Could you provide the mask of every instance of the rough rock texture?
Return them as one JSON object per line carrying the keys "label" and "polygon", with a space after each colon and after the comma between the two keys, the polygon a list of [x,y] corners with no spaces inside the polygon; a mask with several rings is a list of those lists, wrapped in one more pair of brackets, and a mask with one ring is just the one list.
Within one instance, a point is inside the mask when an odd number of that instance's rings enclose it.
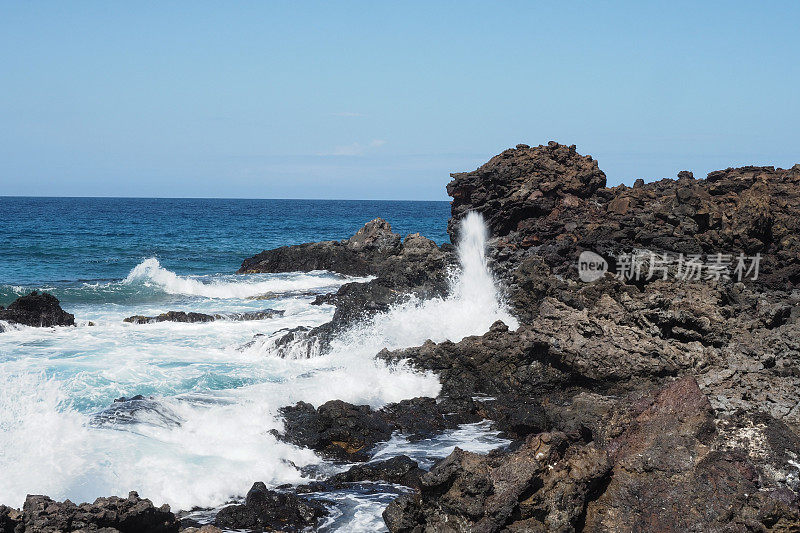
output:
{"label": "rough rock texture", "polygon": [[268,490],[263,482],[256,482],[248,493],[244,504],[228,506],[220,510],[215,519],[214,526],[225,529],[238,529],[264,531],[299,531],[316,526],[320,518],[325,516],[329,513],[322,504],[291,494]]}
{"label": "rough rock texture", "polygon": [[165,322],[200,323],[218,320],[263,320],[272,318],[283,315],[283,310],[264,309],[263,310],[237,313],[223,314],[218,313],[212,314],[199,313],[195,312],[171,311],[155,316],[150,317],[141,315],[136,315],[123,319],[123,322],[141,324]]}
{"label": "rough rock texture", "polygon": [[291,488],[299,493],[306,493],[323,492],[351,488],[353,483],[370,482],[378,482],[395,484],[416,489],[420,488],[420,478],[425,472],[419,468],[418,463],[406,455],[399,455],[388,459],[355,465],[346,471],[336,474],[323,481],[316,481],[296,487],[286,486],[287,489]]}
{"label": "rough rock texture", "polygon": [[693,378],[679,379],[650,394],[635,393],[613,402],[612,409],[601,409],[599,420],[606,431],[589,442],[558,431],[531,434],[517,450],[480,455],[457,450],[421,478],[421,491],[398,498],[385,510],[384,519],[391,532],[454,531],[623,531],[796,530],[800,525],[797,467],[785,460],[800,452],[800,440],[784,425],[764,414],[743,425],[741,420],[723,419],[718,430],[713,409]]}
{"label": "rough rock texture", "polygon": [[137,492],[131,492],[127,498],[110,497],[97,499],[93,504],[85,503],[77,505],[67,500],[63,502],[56,502],[46,496],[28,495],[21,511],[0,506],[0,533],[59,533],[82,532],[125,533],[138,533],[146,531],[156,533],[178,533],[179,522],[167,505],[157,508],[148,500],[139,498]]}
{"label": "rough rock texture", "polygon": [[800,164],[788,170],[771,167],[745,167],[713,172],[704,180],[695,179],[690,172],[681,172],[677,180],[666,179],[646,184],[640,181],[633,188],[622,185],[605,189],[605,176],[591,157],[578,154],[575,148],[551,142],[545,146],[531,147],[520,145],[495,157],[474,172],[455,174],[447,189],[453,200],[449,231],[454,237],[458,220],[469,210],[483,213],[496,240],[495,258],[513,268],[525,257],[534,254],[542,258],[557,273],[575,279],[577,255],[586,248],[607,255],[637,248],[676,253],[761,253],[763,257],[761,281],[774,288],[792,288],[800,278]]}
{"label": "rough rock texture", "polygon": [[58,299],[48,293],[41,293],[34,291],[29,294],[18,298],[6,308],[0,307],[0,320],[30,326],[38,327],[61,326],[75,326],[74,315],[66,312],[60,307]]}
{"label": "rough rock texture", "polygon": [[350,462],[357,461],[365,461],[370,458],[369,451],[376,443],[387,440],[391,437],[392,429],[380,416],[365,405],[357,406],[338,400],[332,400],[315,409],[312,405],[301,401],[294,405],[280,409],[284,419],[284,431],[276,436],[296,445],[311,448],[328,458]]}
{"label": "rough rock texture", "polygon": [[572,529],[582,521],[584,508],[594,489],[600,485],[611,468],[606,453],[591,446],[570,446],[566,435],[557,432],[531,435],[518,450],[510,453],[494,453],[484,456],[457,449],[421,478],[421,492],[399,497],[384,511],[384,519],[391,532],[451,531],[563,531]]}
{"label": "rough rock texture", "polygon": [[432,241],[417,233],[408,235],[405,239],[392,231],[388,222],[379,218],[368,223],[348,240],[301,244],[264,251],[244,261],[238,273],[277,272],[323,270],[354,276],[375,276],[371,281],[346,283],[335,293],[318,297],[315,303],[336,305],[336,312],[330,322],[299,335],[294,330],[278,341],[277,353],[283,357],[286,353],[313,355],[326,348],[331,336],[347,326],[388,309],[393,305],[410,297],[428,298],[446,295],[449,285],[449,273],[454,260],[450,244],[439,247]]}
{"label": "rough rock texture", "polygon": [[[476,414],[490,419],[512,439],[528,439],[517,450],[481,457],[458,451],[422,478],[421,492],[399,498],[383,515],[391,531],[572,531],[800,531],[800,465],[798,461],[800,337],[800,164],[788,170],[754,166],[715,172],[702,181],[683,171],[677,179],[608,188],[595,160],[569,147],[552,143],[534,148],[523,145],[500,154],[474,172],[454,174],[447,191],[454,197],[449,232],[455,241],[459,221],[468,211],[481,211],[491,230],[489,261],[521,326],[515,332],[498,322],[484,335],[378,354],[388,362],[404,360],[418,369],[434,371],[441,378],[445,399],[485,394],[497,399],[478,402]],[[723,276],[687,281],[669,279],[621,279],[614,276],[619,254],[640,250],[677,255],[761,254],[759,278],[740,281]],[[589,284],[578,279],[577,260],[582,251],[599,252],[607,261],[611,273]],[[548,471],[524,461],[530,445],[546,435],[562,444]],[[514,478],[511,493],[495,472],[509,463],[532,475],[524,481]],[[579,474],[548,480],[547,475],[569,464],[571,454],[581,455]],[[561,506],[541,503],[552,495]]]}
{"label": "rough rock texture", "polygon": [[508,418],[508,408],[481,409],[471,398],[460,398],[438,401],[433,398],[418,397],[387,405],[376,411],[365,405],[355,405],[339,400],[332,400],[315,409],[311,404],[299,402],[293,406],[283,407],[280,411],[284,421],[283,432],[272,431],[277,437],[288,442],[315,450],[328,459],[348,462],[369,460],[375,444],[388,440],[395,431],[403,433],[411,442],[433,437],[444,430],[455,428],[464,423],[471,423],[486,418]]}

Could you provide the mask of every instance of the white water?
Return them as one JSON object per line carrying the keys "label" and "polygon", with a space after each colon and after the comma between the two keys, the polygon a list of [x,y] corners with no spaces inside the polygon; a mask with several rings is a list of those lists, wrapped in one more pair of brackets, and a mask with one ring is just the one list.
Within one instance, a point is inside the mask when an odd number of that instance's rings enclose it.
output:
{"label": "white water", "polygon": [[[501,303],[484,259],[485,229],[479,215],[469,215],[463,223],[464,240],[459,245],[460,271],[454,274],[450,297],[423,301],[412,299],[336,337],[329,353],[306,359],[281,359],[265,351],[266,342],[244,350],[238,349],[258,332],[273,338],[281,328],[317,325],[331,319],[331,306],[313,306],[309,295],[278,295],[264,302],[245,299],[269,292],[332,290],[349,279],[322,273],[269,276],[223,276],[200,278],[179,276],[150,259],[137,266],[120,285],[127,289],[155,290],[169,298],[141,304],[93,303],[68,307],[82,326],[71,328],[17,328],[0,335],[0,503],[20,506],[28,493],[45,493],[58,500],[89,501],[98,496],[136,491],[158,504],[167,502],[175,509],[221,505],[232,495],[244,493],[256,479],[272,484],[300,481],[299,467],[320,462],[313,453],[276,441],[268,431],[282,427],[276,409],[303,399],[315,405],[334,398],[377,406],[405,398],[436,395],[441,387],[434,376],[386,366],[372,358],[381,349],[415,346],[428,339],[457,341],[467,335],[482,334],[498,318],[515,328],[517,324]],[[286,315],[263,321],[222,321],[200,324],[165,323],[138,325],[121,323],[125,315],[156,314],[170,309],[206,312],[254,310],[267,307],[284,310]],[[136,425],[97,425],[95,414],[109,406],[115,396],[153,395],[159,411],[139,413]],[[165,413],[179,424],[165,423]]]}

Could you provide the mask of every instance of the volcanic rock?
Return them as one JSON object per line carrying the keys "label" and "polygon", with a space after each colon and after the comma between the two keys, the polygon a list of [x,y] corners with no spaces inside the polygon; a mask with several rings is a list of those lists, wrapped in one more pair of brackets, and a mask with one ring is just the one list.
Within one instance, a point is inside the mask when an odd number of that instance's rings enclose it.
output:
{"label": "volcanic rock", "polygon": [[268,490],[263,482],[256,482],[247,494],[245,503],[226,507],[220,510],[217,514],[214,522],[215,526],[225,529],[234,529],[280,531],[299,531],[316,526],[320,518],[326,516],[328,512],[324,506],[320,503],[291,494]]}
{"label": "volcanic rock", "polygon": [[90,532],[119,533],[138,533],[144,531],[156,533],[177,533],[180,521],[171,513],[168,504],[156,509],[148,499],[141,499],[136,492],[131,492],[127,498],[110,497],[97,499],[93,504],[85,503],[77,505],[67,500],[63,502],[56,502],[46,496],[31,495],[27,497],[21,512],[9,513],[0,508],[0,524],[3,524],[3,514],[8,518],[15,516],[16,528],[7,531],[46,533]]}
{"label": "volcanic rock", "polygon": [[369,451],[376,443],[387,440],[391,437],[392,429],[384,420],[367,405],[356,406],[339,400],[332,400],[315,409],[312,405],[300,401],[296,405],[282,408],[281,413],[284,418],[284,431],[276,434],[282,440],[320,452],[324,457],[348,462],[359,461],[366,461],[370,458]]}
{"label": "volcanic rock", "polygon": [[74,315],[66,312],[60,307],[58,299],[48,293],[41,293],[34,291],[27,295],[19,297],[6,308],[0,307],[0,320],[36,327],[65,326],[75,326]]}
{"label": "volcanic rock", "polygon": [[164,322],[199,323],[215,321],[216,320],[262,320],[284,315],[282,310],[264,309],[264,310],[225,314],[218,313],[212,314],[207,314],[194,312],[174,311],[169,311],[156,316],[149,316],[135,315],[124,319],[123,322],[141,324]]}

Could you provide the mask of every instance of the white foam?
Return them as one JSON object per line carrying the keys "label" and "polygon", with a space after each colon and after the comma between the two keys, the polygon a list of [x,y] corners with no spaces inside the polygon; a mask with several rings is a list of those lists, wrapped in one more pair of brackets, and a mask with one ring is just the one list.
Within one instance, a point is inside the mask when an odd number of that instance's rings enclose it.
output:
{"label": "white foam", "polygon": [[[117,304],[86,304],[74,311],[79,320],[93,320],[97,326],[70,328],[25,328],[0,335],[0,503],[20,506],[29,492],[47,494],[54,498],[88,502],[97,497],[136,490],[157,504],[168,503],[175,509],[222,505],[230,496],[243,493],[257,480],[272,485],[300,480],[297,468],[320,461],[313,453],[276,441],[268,431],[281,428],[277,409],[301,400],[317,405],[334,398],[375,407],[414,396],[436,396],[441,386],[434,375],[386,365],[373,357],[382,347],[402,348],[421,344],[425,339],[457,341],[467,335],[484,333],[495,319],[503,319],[511,328],[518,326],[500,301],[484,257],[485,230],[478,215],[465,218],[459,250],[462,269],[453,276],[451,296],[426,301],[410,300],[334,338],[330,352],[306,360],[266,357],[264,351],[237,349],[257,333],[274,334],[278,329],[300,325],[316,326],[331,318],[332,307],[310,305],[311,298],[284,298],[272,303],[287,314],[267,321],[219,321],[203,324],[122,324],[121,317],[165,310],[156,303],[135,307]],[[125,282],[151,284],[167,292],[186,296],[187,310],[211,309],[248,310],[261,303],[240,299],[263,293],[340,284],[346,280],[323,274],[201,279],[181,276],[164,269],[152,258],[134,269]],[[146,417],[148,423],[112,428],[91,426],[92,413],[109,405],[114,396],[153,395],[181,425],[160,425],[158,416]]]}
{"label": "white foam", "polygon": [[241,280],[211,280],[206,283],[199,277],[180,276],[170,270],[163,268],[157,258],[149,258],[133,268],[123,282],[128,285],[138,283],[159,288],[167,293],[210,298],[247,298],[273,292],[278,293],[335,287],[350,281],[361,281],[369,278],[349,278],[320,272],[307,274],[297,273],[273,277],[261,281],[255,276],[240,276]]}

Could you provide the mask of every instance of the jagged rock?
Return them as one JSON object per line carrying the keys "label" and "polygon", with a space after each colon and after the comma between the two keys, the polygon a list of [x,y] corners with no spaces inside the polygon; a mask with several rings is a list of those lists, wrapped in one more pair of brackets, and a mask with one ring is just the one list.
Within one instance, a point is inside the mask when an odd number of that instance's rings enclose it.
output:
{"label": "jagged rock", "polygon": [[[518,450],[479,455],[457,450],[422,477],[420,493],[398,497],[386,510],[383,517],[391,532],[421,532],[447,528],[452,531],[638,531],[795,530],[800,522],[800,501],[797,496],[798,468],[791,463],[800,451],[800,440],[787,426],[765,414],[728,417],[718,426],[712,406],[693,378],[687,376],[650,393],[636,392],[617,400],[603,398],[594,418],[604,429],[592,443],[558,432],[531,434]],[[599,398],[585,397],[579,401],[585,405]]]}
{"label": "jagged rock", "polygon": [[[434,398],[418,397],[387,405],[378,410],[379,414],[393,429],[402,432],[409,440],[414,441],[432,437],[444,430],[457,427],[461,423],[465,423],[463,406],[459,406],[459,414],[456,418],[451,410],[449,404],[441,405]],[[475,407],[471,405],[469,411],[475,411]],[[478,417],[471,417],[470,421],[475,421]]]}
{"label": "jagged rock", "polygon": [[606,453],[591,446],[570,446],[565,434],[555,432],[530,436],[518,450],[508,453],[490,453],[487,457],[457,449],[421,478],[421,492],[402,496],[389,505],[383,515],[390,532],[455,531],[499,531],[505,527],[510,531],[569,531],[580,523],[585,502],[611,469]]}
{"label": "jagged rock", "polygon": [[501,396],[480,402],[478,412],[483,418],[493,420],[495,429],[500,430],[505,437],[517,440],[523,439],[531,434],[543,433],[553,427],[545,410],[538,399],[516,395],[501,395]]}
{"label": "jagged rock", "polygon": [[223,508],[217,514],[214,522],[215,526],[225,529],[234,529],[280,531],[299,531],[316,526],[320,518],[325,517],[328,513],[323,504],[291,494],[268,490],[263,482],[256,482],[248,493],[244,504],[234,505]]}
{"label": "jagged rock", "polygon": [[181,533],[224,533],[221,529],[212,525],[202,525],[198,527],[193,526],[181,529]]}
{"label": "jagged rock", "polygon": [[366,481],[379,481],[402,485],[418,489],[420,485],[420,478],[425,472],[418,467],[418,463],[405,455],[399,455],[386,460],[366,463],[354,466],[345,472],[330,477],[328,483],[338,484]]}
{"label": "jagged rock", "polygon": [[58,299],[48,293],[41,293],[34,291],[27,295],[19,297],[6,308],[0,307],[0,320],[36,327],[65,326],[75,326],[74,315],[66,312],[61,308]]}
{"label": "jagged rock", "polygon": [[[343,284],[335,293],[318,297],[314,303],[336,305],[336,311],[331,321],[310,331],[301,342],[307,348],[313,346],[314,350],[325,349],[333,334],[352,324],[386,310],[412,295],[423,299],[446,295],[449,287],[449,269],[454,260],[451,245],[438,247],[434,242],[418,234],[410,234],[403,241],[385,220],[378,218],[368,223],[348,240],[310,243],[267,250],[245,260],[238,272],[242,273],[326,270],[352,276],[376,276],[372,281]],[[284,345],[294,340],[296,335],[292,334],[278,343]],[[306,339],[314,339],[313,343],[306,343]]]}
{"label": "jagged rock", "polygon": [[193,323],[200,322],[210,322],[215,320],[215,316],[202,313],[178,311],[169,311],[153,317],[138,315],[125,318],[122,322],[130,323],[143,324],[170,321],[171,322]]}
{"label": "jagged rock", "polygon": [[457,242],[457,222],[469,211],[474,210],[482,213],[494,235],[505,235],[515,230],[520,222],[535,216],[548,214],[561,204],[577,198],[587,198],[606,185],[606,177],[591,156],[582,156],[578,154],[574,145],[568,147],[551,141],[547,146],[530,147],[521,144],[496,156],[473,172],[451,174],[454,180],[447,185],[447,193],[454,198],[451,207],[453,213],[447,228],[453,242]]}
{"label": "jagged rock", "polygon": [[367,405],[357,406],[338,400],[332,400],[315,409],[312,405],[302,402],[280,409],[284,419],[284,429],[282,433],[276,433],[280,438],[297,445],[310,448],[331,459],[346,461],[366,461],[370,458],[369,451],[376,443],[387,440],[391,437],[392,429],[383,419]]}
{"label": "jagged rock", "polygon": [[85,503],[77,505],[67,500],[63,502],[55,502],[46,496],[30,495],[26,498],[22,512],[23,532],[50,533],[87,532],[122,533],[137,533],[145,531],[156,533],[177,533],[180,523],[166,504],[157,509],[149,500],[140,498],[136,492],[131,492],[127,498],[110,497],[97,499],[93,504]]}
{"label": "jagged rock", "polygon": [[0,505],[0,533],[23,533],[23,514],[18,510],[8,507],[4,505]]}
{"label": "jagged rock", "polygon": [[150,316],[135,315],[124,319],[123,322],[141,324],[164,322],[199,323],[209,322],[217,320],[263,320],[284,315],[284,310],[263,309],[263,310],[224,314],[219,313],[209,314],[193,312],[175,311],[169,311],[156,316],[148,317]]}
{"label": "jagged rock", "polygon": [[377,356],[389,362],[408,360],[412,366],[437,373],[443,385],[442,396],[462,397],[477,393],[493,395],[500,393],[537,394],[545,390],[566,387],[571,381],[568,373],[551,365],[547,357],[548,345],[523,332],[511,332],[503,322],[496,322],[485,335],[468,337],[457,343],[447,341],[436,343],[429,341],[419,347],[395,351],[383,350]]}
{"label": "jagged rock", "polygon": [[[717,431],[712,406],[692,378],[683,378],[633,405],[626,416],[629,421],[625,430],[608,444],[609,457],[614,465],[609,485],[587,508],[585,525],[588,530],[628,531],[638,529],[669,531],[752,530],[790,530],[800,524],[800,509],[797,496],[785,483],[768,474],[762,459],[742,453],[730,436]],[[786,453],[787,446],[799,451],[796,437],[782,442]],[[788,436],[792,433],[785,428],[775,428],[777,434]],[[757,453],[769,453],[769,448],[759,444]],[[736,431],[749,430],[740,426]]]}

